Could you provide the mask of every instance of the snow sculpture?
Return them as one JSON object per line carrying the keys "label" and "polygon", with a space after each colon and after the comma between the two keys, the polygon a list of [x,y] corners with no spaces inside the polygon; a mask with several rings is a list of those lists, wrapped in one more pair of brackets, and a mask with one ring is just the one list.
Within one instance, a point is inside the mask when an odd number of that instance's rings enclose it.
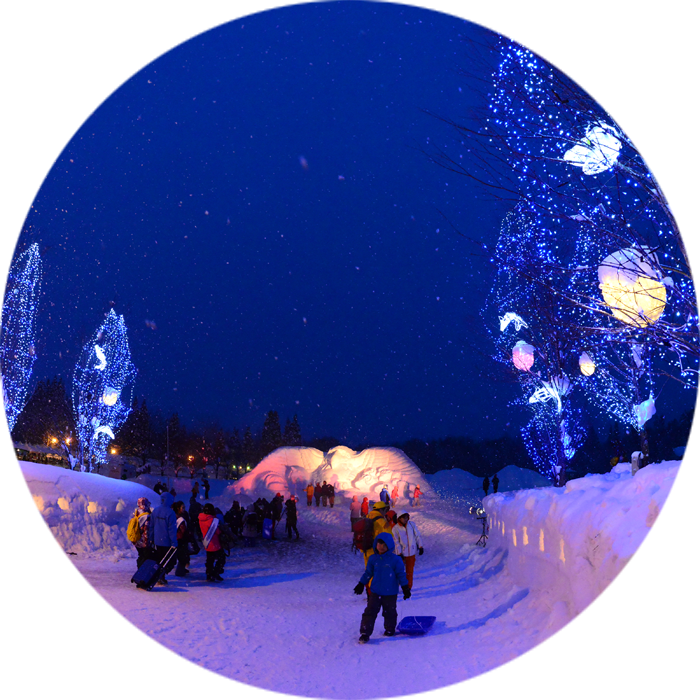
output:
{"label": "snow sculpture", "polygon": [[528,328],[527,323],[517,314],[513,312],[507,312],[503,316],[499,316],[500,326],[500,331],[503,332],[508,326],[512,322],[514,322],[516,332],[520,331],[522,327]]}
{"label": "snow sculpture", "polygon": [[10,268],[2,311],[2,321],[0,351],[0,371],[2,378],[3,397],[6,414],[10,431],[13,429],[19,415],[25,407],[29,382],[36,357],[35,347],[36,321],[40,291],[42,266],[38,244],[33,244],[15,260]]}
{"label": "snow sculpture", "polygon": [[585,175],[595,175],[606,171],[612,168],[618,160],[621,144],[618,138],[619,133],[614,127],[604,124],[598,124],[587,131],[585,137],[578,142],[564,154],[564,160],[575,166],[580,167]]}
{"label": "snow sculpture", "polygon": [[581,354],[579,360],[579,365],[581,373],[585,376],[591,376],[595,371],[596,366],[594,362],[587,352],[583,351]]}
{"label": "snow sculpture", "polygon": [[130,413],[131,391],[125,403],[121,398],[125,390],[131,388],[136,371],[131,359],[126,328],[123,317],[110,310],[104,322],[83,349],[74,369],[72,393],[72,401],[80,452],[81,468],[92,471],[93,466],[105,463],[108,445]]}
{"label": "snow sculpture", "polygon": [[512,350],[512,359],[515,367],[523,371],[529,371],[534,362],[534,347],[524,341],[520,340],[515,345]]}
{"label": "snow sculpture", "polygon": [[663,313],[666,303],[666,288],[663,283],[658,260],[648,247],[635,248],[631,247],[617,251],[604,259],[598,269],[599,285],[605,302],[610,308],[614,317],[626,324],[636,326],[641,328],[655,323]]}

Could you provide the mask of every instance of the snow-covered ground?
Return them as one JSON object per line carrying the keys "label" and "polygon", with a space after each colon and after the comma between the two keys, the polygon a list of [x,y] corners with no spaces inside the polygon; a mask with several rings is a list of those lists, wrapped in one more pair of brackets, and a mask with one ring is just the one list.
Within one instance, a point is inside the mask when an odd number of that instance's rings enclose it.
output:
{"label": "snow-covered ground", "polygon": [[[426,638],[383,638],[380,617],[371,643],[363,648],[356,643],[364,599],[351,593],[363,569],[361,557],[350,552],[348,497],[338,496],[335,509],[310,507],[300,501],[300,541],[259,541],[255,548],[236,547],[227,563],[224,583],[217,586],[205,583],[203,555],[194,556],[188,579],[170,578],[170,586],[149,592],[137,590],[129,580],[135,568],[135,554],[123,535],[134,503],[140,494],[159,501],[149,487],[158,477],[145,474],[135,483],[28,463],[20,463],[35,503],[69,560],[101,596],[128,621],[167,648],[206,669],[254,687],[310,697],[344,698],[393,696],[440,688],[481,675],[521,655],[552,635],[589,601],[592,589],[602,590],[622,567],[655,520],[678,469],[678,463],[654,464],[633,477],[622,466],[612,473],[573,481],[563,489],[546,488],[499,493],[484,500],[493,524],[487,548],[475,546],[482,528],[460,500],[428,497],[418,509],[404,503],[425,538],[425,556],[418,558],[412,600],[399,603],[399,615],[436,615],[436,626]],[[532,544],[538,545],[537,527],[547,525],[546,542],[553,541],[557,555],[561,540],[569,562],[589,561],[589,568],[600,565],[600,575],[581,576],[580,566],[569,567],[534,545],[533,556],[523,557],[522,527],[530,528]],[[288,466],[278,457],[273,470],[269,459],[245,478],[251,489],[280,487]],[[453,469],[430,479],[459,495],[469,478]],[[232,501],[231,487],[212,479],[211,500],[225,511]],[[73,623],[77,611],[61,607],[59,626],[38,628],[39,635],[54,634]],[[611,546],[591,561],[591,533],[597,527]],[[392,476],[378,468],[364,474],[369,491]],[[154,649],[132,632],[124,638],[126,658],[133,649]],[[183,501],[188,499],[191,481],[179,478],[173,483]],[[100,642],[100,629],[85,628],[84,638]]]}

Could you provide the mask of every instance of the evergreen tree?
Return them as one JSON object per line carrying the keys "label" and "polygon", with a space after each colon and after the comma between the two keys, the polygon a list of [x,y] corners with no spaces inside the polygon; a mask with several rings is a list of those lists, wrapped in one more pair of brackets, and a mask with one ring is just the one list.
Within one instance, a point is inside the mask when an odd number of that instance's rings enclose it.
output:
{"label": "evergreen tree", "polygon": [[263,426],[261,440],[261,458],[263,458],[282,445],[282,437],[279,417],[277,411],[271,410],[267,414]]}
{"label": "evergreen tree", "polygon": [[300,427],[298,421],[296,413],[291,423],[288,418],[286,421],[283,437],[283,444],[287,446],[301,446],[302,444]]}
{"label": "evergreen tree", "polygon": [[51,380],[46,379],[39,381],[24,410],[19,416],[12,433],[14,441],[32,444],[48,444],[50,438],[55,437],[62,441],[74,431],[73,419],[63,380],[59,377],[55,377]]}
{"label": "evergreen tree", "polygon": [[245,466],[252,466],[257,463],[257,451],[254,439],[250,427],[246,427],[242,447],[242,461]]}
{"label": "evergreen tree", "polygon": [[142,400],[140,407],[135,397],[132,406],[132,411],[123,426],[120,432],[120,440],[123,454],[139,457],[144,465],[152,448],[151,422],[145,399]]}

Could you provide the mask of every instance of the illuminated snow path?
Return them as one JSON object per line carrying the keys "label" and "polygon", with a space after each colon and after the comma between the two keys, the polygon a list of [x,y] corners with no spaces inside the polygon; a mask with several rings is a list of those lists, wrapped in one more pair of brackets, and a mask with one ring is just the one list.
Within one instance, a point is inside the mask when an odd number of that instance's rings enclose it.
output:
{"label": "illuminated snow path", "polygon": [[203,553],[193,557],[188,578],[168,577],[169,584],[149,592],[138,590],[129,580],[135,568],[135,559],[70,558],[96,590],[132,623],[170,649],[209,670],[254,686],[298,695],[334,698],[376,697],[408,694],[442,687],[483,673],[530,649],[553,632],[547,628],[551,606],[511,582],[504,565],[505,552],[494,547],[475,547],[482,526],[461,509],[442,501],[410,511],[425,540],[425,556],[417,557],[413,598],[404,602],[399,594],[399,619],[405,615],[435,615],[438,621],[427,636],[384,638],[381,614],[369,645],[358,645],[360,619],[366,598],[351,593],[363,570],[362,556],[351,552],[348,506],[341,501],[334,509],[299,504],[301,541],[258,541],[256,548],[236,547],[227,561],[223,584],[208,584],[205,579]]}

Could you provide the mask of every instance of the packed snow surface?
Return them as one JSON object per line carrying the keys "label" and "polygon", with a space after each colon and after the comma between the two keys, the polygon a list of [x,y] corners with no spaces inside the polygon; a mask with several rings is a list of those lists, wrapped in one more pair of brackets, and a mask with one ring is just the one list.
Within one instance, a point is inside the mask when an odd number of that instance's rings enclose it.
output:
{"label": "packed snow surface", "polygon": [[368,496],[372,500],[377,500],[384,485],[391,491],[398,485],[400,498],[408,498],[418,484],[425,497],[435,495],[423,473],[400,449],[388,447],[368,448],[359,453],[343,446],[338,446],[324,453],[314,448],[302,447],[280,447],[264,459],[250,472],[229,487],[229,494],[271,498],[278,492],[290,493],[301,497],[303,489],[310,484],[327,482],[346,495]]}
{"label": "packed snow surface", "polygon": [[79,553],[130,550],[131,546],[125,535],[126,527],[138,498],[145,495],[152,502],[159,502],[157,495],[144,486],[99,475],[72,471],[61,467],[10,460],[0,457],[0,551],[35,550],[50,552],[72,552]]}
{"label": "packed snow surface", "polygon": [[[362,648],[357,642],[364,598],[351,593],[363,570],[362,556],[350,550],[349,496],[340,492],[334,508],[299,505],[300,540],[258,540],[253,547],[238,545],[230,552],[222,584],[206,583],[203,553],[192,558],[189,577],[169,576],[169,584],[145,593],[129,581],[135,570],[135,551],[123,536],[137,496],[145,495],[156,504],[159,498],[145,485],[41,465],[20,463],[41,513],[76,567],[109,604],[141,630],[181,656],[223,676],[260,688],[309,697],[342,698],[397,696],[439,688],[471,678],[503,664],[546,639],[574,616],[593,593],[607,585],[651,527],[679,467],[677,462],[650,466],[634,475],[621,468],[609,475],[575,480],[562,489],[546,488],[492,495],[484,500],[493,526],[486,548],[476,546],[483,525],[454,501],[432,497],[413,509],[405,498],[398,506],[409,511],[424,538],[425,554],[417,559],[412,599],[404,602],[399,595],[399,617],[429,615],[438,618],[431,632],[423,637],[383,637],[380,614],[371,642]],[[532,528],[532,539],[549,512],[555,515],[545,538],[563,543],[568,563],[590,559],[588,576],[580,577],[580,565],[561,566],[536,553],[524,558],[522,545],[514,543],[509,529]],[[230,506],[231,494],[225,483],[212,480],[211,501],[225,511]],[[591,543],[596,526],[607,543],[606,554],[591,559]],[[189,501],[190,480],[176,480],[178,499]],[[386,672],[399,664],[410,672]],[[272,483],[254,476],[251,484]]]}

